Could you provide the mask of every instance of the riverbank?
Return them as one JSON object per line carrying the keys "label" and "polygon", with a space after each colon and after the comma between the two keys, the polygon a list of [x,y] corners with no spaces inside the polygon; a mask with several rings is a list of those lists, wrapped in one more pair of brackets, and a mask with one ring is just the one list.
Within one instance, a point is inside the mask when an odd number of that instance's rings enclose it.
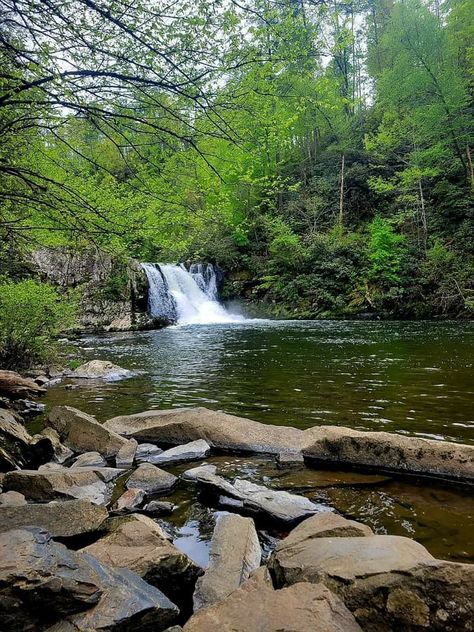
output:
{"label": "riverbank", "polygon": [[[12,470],[3,475],[0,502],[1,541],[5,551],[0,606],[14,599],[22,614],[12,621],[11,607],[0,611],[4,630],[19,630],[31,624],[38,630],[54,629],[161,630],[179,622],[188,631],[213,630],[215,626],[247,631],[258,628],[262,615],[268,630],[278,629],[275,611],[287,612],[299,632],[306,632],[311,621],[327,616],[327,630],[380,630],[411,629],[456,630],[472,619],[470,592],[474,579],[474,565],[439,560],[414,540],[394,535],[378,535],[367,525],[353,520],[324,501],[323,493],[357,487],[360,493],[391,482],[393,475],[421,474],[453,485],[474,483],[474,447],[426,440],[406,439],[385,433],[359,433],[339,428],[342,443],[329,442],[326,428],[302,431],[294,428],[269,426],[204,409],[155,411],[113,419],[101,425],[92,417],[67,406],[52,409],[41,437],[29,438],[30,444],[50,443],[33,470]],[[176,528],[175,512],[207,516],[209,536],[205,550]],[[238,618],[236,609],[242,600],[261,604]],[[34,607],[33,593],[52,605],[46,610]],[[347,472],[323,472],[328,459]],[[198,492],[194,502],[182,501],[187,489]],[[371,475],[346,471],[357,462]],[[9,570],[8,559],[17,558],[17,571]],[[64,587],[59,595],[54,587],[58,581]],[[256,469],[261,469],[259,483],[254,482]],[[231,456],[236,452],[247,452],[247,457]],[[87,598],[80,585],[87,581]],[[11,428],[19,422],[7,419]],[[68,564],[67,581],[63,568]],[[20,583],[20,575],[29,579]]]}

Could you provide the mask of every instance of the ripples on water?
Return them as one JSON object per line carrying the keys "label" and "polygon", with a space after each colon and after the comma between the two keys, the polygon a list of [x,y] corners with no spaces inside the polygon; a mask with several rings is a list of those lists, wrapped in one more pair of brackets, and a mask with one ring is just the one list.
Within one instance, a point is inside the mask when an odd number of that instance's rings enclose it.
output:
{"label": "ripples on water", "polygon": [[94,357],[109,359],[125,367],[144,371],[143,377],[111,385],[91,385],[67,392],[52,391],[48,399],[65,398],[104,419],[119,414],[138,412],[145,409],[202,405],[273,424],[288,424],[303,428],[321,424],[337,424],[365,430],[385,430],[425,437],[474,442],[472,347],[474,339],[473,323],[313,321],[274,321],[252,320],[234,324],[177,326],[158,331],[88,336],[79,341],[89,359]]}

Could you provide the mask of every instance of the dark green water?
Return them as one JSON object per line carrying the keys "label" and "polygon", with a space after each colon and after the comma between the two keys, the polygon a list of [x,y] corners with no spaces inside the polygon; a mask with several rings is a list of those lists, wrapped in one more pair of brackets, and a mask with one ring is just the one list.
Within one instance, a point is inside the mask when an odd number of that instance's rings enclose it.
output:
{"label": "dark green water", "polygon": [[104,420],[118,414],[133,413],[148,409],[200,405],[255,419],[264,423],[293,425],[302,428],[320,424],[334,424],[369,430],[382,430],[457,441],[474,442],[474,373],[473,368],[474,324],[469,323],[306,321],[247,321],[241,324],[185,326],[150,332],[111,334],[84,338],[79,343],[88,358],[109,359],[122,366],[145,372],[140,378],[107,385],[89,384],[67,392],[62,388],[52,390],[47,400],[76,405]]}
{"label": "dark green water", "polygon": [[[473,370],[474,325],[469,323],[331,322],[246,321],[242,324],[176,327],[158,331],[90,336],[77,341],[86,359],[109,359],[122,366],[144,372],[139,377],[115,383],[70,381],[49,390],[44,403],[73,405],[102,419],[149,409],[201,405],[273,424],[286,424],[305,428],[318,424],[337,424],[360,429],[381,430],[455,441],[474,443]],[[286,474],[279,472],[271,460],[253,457],[211,457],[225,477],[243,476],[271,487],[293,490],[373,527],[376,532],[414,537],[438,557],[462,561],[474,561],[474,498],[470,490],[452,489],[353,473],[310,470]],[[205,565],[217,509],[202,503],[197,491],[182,484],[170,498],[178,507],[165,524],[177,546]],[[265,533],[264,526],[260,532],[265,547],[267,535],[285,535]]]}

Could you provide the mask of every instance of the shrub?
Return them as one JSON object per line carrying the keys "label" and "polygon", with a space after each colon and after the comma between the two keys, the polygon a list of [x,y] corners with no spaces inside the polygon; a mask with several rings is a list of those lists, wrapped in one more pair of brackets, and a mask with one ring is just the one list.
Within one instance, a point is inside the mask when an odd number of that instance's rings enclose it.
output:
{"label": "shrub", "polygon": [[62,331],[74,323],[75,306],[70,297],[62,297],[57,290],[49,285],[31,280],[27,280],[16,283],[10,282],[0,283],[0,366],[7,368],[27,368],[36,363],[44,362],[51,358],[55,351],[54,337]]}

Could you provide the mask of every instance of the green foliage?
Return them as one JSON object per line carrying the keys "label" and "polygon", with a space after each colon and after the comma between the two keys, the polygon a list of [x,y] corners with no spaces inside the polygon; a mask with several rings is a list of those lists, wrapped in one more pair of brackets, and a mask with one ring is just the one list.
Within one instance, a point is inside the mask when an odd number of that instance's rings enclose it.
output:
{"label": "green foliage", "polygon": [[46,284],[36,282],[32,280],[26,280],[15,283],[11,282],[3,282],[0,286],[0,366],[7,368],[17,367],[22,368],[29,367],[33,364],[48,361],[56,349],[54,339],[59,333],[74,323],[74,304],[70,297],[64,297],[54,288]]}
{"label": "green foliage", "polygon": [[403,253],[402,246],[403,240],[403,236],[396,234],[393,228],[388,221],[377,215],[371,222],[368,227],[370,235],[368,247],[368,259],[370,263],[368,274],[369,280],[384,287],[389,287],[397,284],[401,281],[399,275]]}

